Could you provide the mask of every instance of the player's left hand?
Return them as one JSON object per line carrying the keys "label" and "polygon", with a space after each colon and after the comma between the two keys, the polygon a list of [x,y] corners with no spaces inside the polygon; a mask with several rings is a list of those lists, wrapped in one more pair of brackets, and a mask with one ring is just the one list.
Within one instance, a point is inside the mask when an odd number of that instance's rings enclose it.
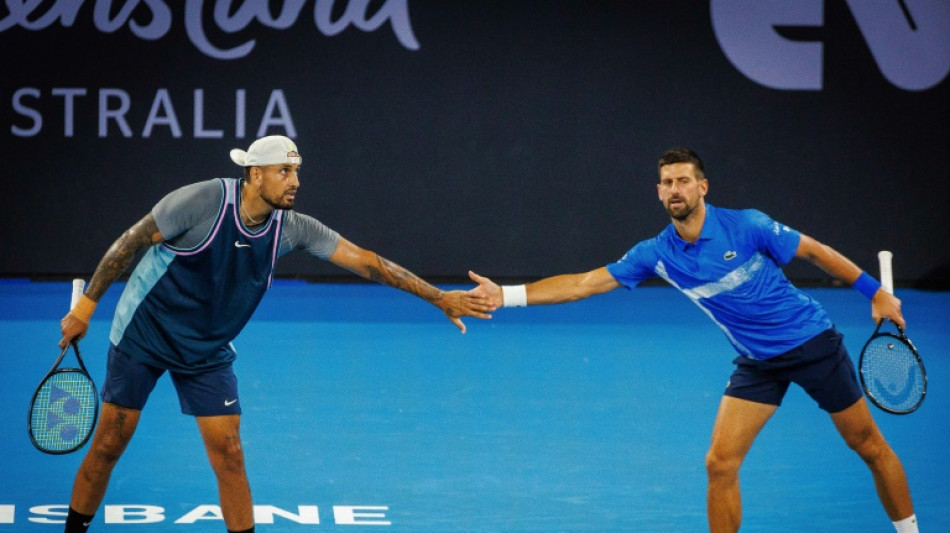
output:
{"label": "player's left hand", "polygon": [[492,315],[488,314],[491,309],[484,298],[469,291],[454,290],[444,292],[440,300],[436,304],[443,311],[453,324],[457,326],[463,335],[467,330],[460,318],[464,316],[469,316],[482,319],[490,319]]}
{"label": "player's left hand", "polygon": [[906,326],[901,309],[901,300],[892,294],[886,291],[882,288],[877,290],[872,300],[872,318],[876,324],[880,324],[883,319],[888,319],[903,330]]}

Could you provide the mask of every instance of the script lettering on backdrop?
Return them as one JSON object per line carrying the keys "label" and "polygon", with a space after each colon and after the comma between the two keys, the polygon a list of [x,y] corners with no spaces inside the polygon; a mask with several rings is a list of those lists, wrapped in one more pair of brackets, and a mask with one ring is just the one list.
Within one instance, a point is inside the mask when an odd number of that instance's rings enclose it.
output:
{"label": "script lettering on backdrop", "polygon": [[[43,30],[58,22],[65,27],[71,27],[75,22],[80,9],[84,4],[93,3],[93,24],[102,33],[114,33],[126,25],[135,36],[145,40],[157,40],[163,38],[173,26],[173,14],[166,0],[57,0],[50,6],[34,0],[6,0],[8,15],[0,20],[0,33],[16,26],[31,31]],[[184,22],[187,35],[196,48],[206,55],[218,59],[239,59],[251,53],[257,41],[251,39],[230,48],[221,48],[211,42],[205,32],[203,16],[207,2],[213,2],[213,24],[226,34],[235,34],[248,29],[255,29],[255,23],[278,30],[287,29],[296,23],[308,0],[285,0],[276,16],[271,14],[270,3],[266,1],[204,0],[185,0]],[[375,31],[388,21],[398,41],[407,49],[418,50],[419,44],[412,29],[406,0],[388,0],[370,17],[368,12],[371,0],[349,0],[341,16],[335,22],[331,17],[337,0],[315,0],[313,18],[316,27],[324,36],[335,36],[351,25],[365,32]],[[149,10],[148,23],[142,24],[132,17],[132,13],[141,6]],[[115,5],[122,6],[110,17]]]}
{"label": "script lettering on backdrop", "polygon": [[[77,106],[95,102],[97,113],[96,133],[101,139],[117,134],[127,138],[137,135],[149,139],[160,127],[175,139],[186,134],[179,120],[182,95],[174,97],[168,88],[158,88],[148,96],[151,106],[144,126],[132,125],[128,116],[134,102],[140,105],[145,95],[133,95],[121,88],[53,87],[47,90],[37,87],[21,87],[11,93],[11,106],[16,118],[8,130],[16,137],[34,137],[42,134],[45,116],[39,111],[41,100],[48,99],[62,104],[63,136],[69,138],[92,127],[88,124],[76,124]],[[38,32],[57,24],[67,27],[74,25],[82,7],[92,5],[92,23],[98,31],[109,34],[127,28],[130,33],[143,40],[160,40],[168,34],[175,22],[169,0],[56,0],[49,2],[34,0],[5,0],[6,14],[0,8],[0,33],[15,27]],[[222,60],[240,59],[252,53],[257,41],[251,37],[232,47],[221,47],[212,42],[205,31],[206,23],[229,35],[240,35],[242,31],[259,35],[261,26],[278,30],[286,29],[296,24],[309,0],[285,0],[274,15],[267,0],[185,0],[183,14],[186,33],[191,43],[205,56]],[[315,26],[323,36],[333,37],[351,26],[365,32],[376,31],[388,22],[400,44],[411,51],[420,49],[409,19],[407,0],[350,0],[314,0],[312,16]],[[249,128],[258,137],[271,133],[281,133],[296,138],[296,130],[285,93],[280,89],[271,90],[263,116],[247,117],[247,90],[235,89],[233,122],[212,124],[205,117],[205,90],[197,87],[185,101],[191,103],[192,129],[190,133],[193,138],[221,138],[225,136],[224,126],[233,125],[234,138],[244,138]],[[211,21],[203,20],[209,5]],[[217,94],[214,99],[221,101],[223,97]]]}
{"label": "script lettering on backdrop", "polygon": [[[767,87],[784,90],[821,90],[823,86],[823,46],[821,42],[795,41],[784,38],[775,31],[776,26],[818,27],[824,24],[824,0],[801,0],[794,2],[765,2],[761,0],[710,0],[712,27],[722,50],[738,71],[753,81]],[[848,0],[847,4],[882,74],[893,85],[906,91],[923,91],[938,85],[950,71],[950,0]]]}

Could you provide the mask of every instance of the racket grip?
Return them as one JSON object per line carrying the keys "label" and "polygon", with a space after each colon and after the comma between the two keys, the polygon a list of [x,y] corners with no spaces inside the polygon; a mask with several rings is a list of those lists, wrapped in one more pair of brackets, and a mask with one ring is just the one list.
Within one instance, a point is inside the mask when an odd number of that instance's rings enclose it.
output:
{"label": "racket grip", "polygon": [[72,292],[71,296],[70,311],[76,306],[80,299],[83,294],[85,283],[83,279],[76,278],[72,282]]}
{"label": "racket grip", "polygon": [[886,292],[893,294],[893,284],[892,261],[893,255],[891,251],[883,250],[878,252],[878,256],[882,286]]}

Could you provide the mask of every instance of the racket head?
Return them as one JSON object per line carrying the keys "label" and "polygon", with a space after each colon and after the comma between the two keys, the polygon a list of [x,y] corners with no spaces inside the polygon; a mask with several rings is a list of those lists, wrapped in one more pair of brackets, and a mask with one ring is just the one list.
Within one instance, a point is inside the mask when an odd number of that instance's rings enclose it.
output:
{"label": "racket head", "polygon": [[[99,403],[97,391],[93,381],[84,368],[68,368],[58,369],[54,368],[40,383],[31,400],[28,418],[28,431],[33,445],[42,452],[55,455],[71,453],[83,447],[91,436],[98,417]],[[73,342],[72,345],[78,358],[78,350]],[[69,348],[67,347],[60,356],[60,361]]]}
{"label": "racket head", "polygon": [[877,407],[891,414],[908,414],[918,409],[926,396],[927,378],[924,366],[915,347],[899,328],[897,334],[890,332],[882,332],[879,325],[875,332],[863,347],[859,362],[859,375],[862,387],[869,400]]}

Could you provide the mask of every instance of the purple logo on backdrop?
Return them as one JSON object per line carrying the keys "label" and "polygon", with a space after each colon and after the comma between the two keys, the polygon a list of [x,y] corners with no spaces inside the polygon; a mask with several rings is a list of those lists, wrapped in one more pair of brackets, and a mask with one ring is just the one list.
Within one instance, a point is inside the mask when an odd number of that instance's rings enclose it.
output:
{"label": "purple logo on backdrop", "polygon": [[[785,39],[774,30],[776,26],[818,27],[823,25],[824,0],[711,0],[711,18],[714,31],[724,54],[741,73],[753,81],[767,87],[786,90],[821,90],[823,86],[823,45],[819,42],[802,42]],[[950,3],[946,0],[847,0],[847,4],[883,76],[896,87],[910,91],[923,91],[940,83],[950,71]]]}
{"label": "purple logo on backdrop", "polygon": [[[0,20],[0,32],[18,26],[31,31],[43,30],[58,22],[65,27],[73,26],[83,4],[94,4],[92,13],[94,26],[103,33],[112,33],[126,26],[136,36],[145,40],[156,40],[165,36],[172,27],[173,15],[169,4],[172,0],[56,0],[52,3],[20,0],[6,2],[8,14]],[[213,2],[212,24],[221,32],[235,34],[248,29],[259,31],[258,25],[280,30],[294,26],[308,0],[287,0],[281,3],[277,16],[272,15],[269,1],[197,0],[185,0],[184,22],[187,35],[196,48],[204,54],[217,59],[239,59],[250,54],[256,43],[253,38],[227,49],[212,44],[203,26],[210,22],[203,19],[206,3]],[[311,16],[317,28],[324,36],[335,36],[351,25],[365,32],[375,31],[389,21],[397,39],[406,49],[419,50],[419,44],[414,35],[408,13],[407,0],[387,0],[370,15],[370,0],[316,0]],[[333,21],[333,13],[337,3],[345,6],[338,18]]]}

